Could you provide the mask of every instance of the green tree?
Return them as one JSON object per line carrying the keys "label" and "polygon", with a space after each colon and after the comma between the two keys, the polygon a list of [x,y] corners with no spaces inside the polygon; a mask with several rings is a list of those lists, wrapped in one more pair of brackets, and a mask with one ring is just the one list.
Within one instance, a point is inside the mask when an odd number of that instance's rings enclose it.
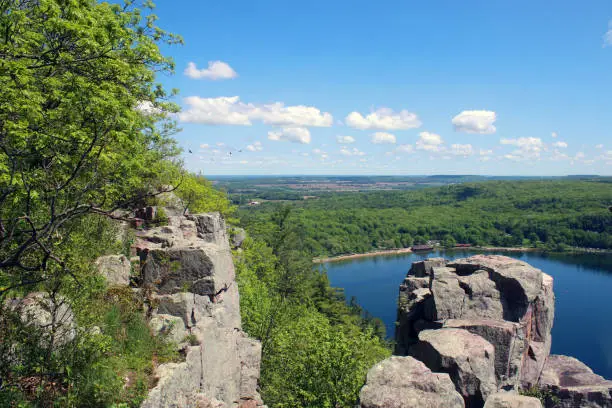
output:
{"label": "green tree", "polygon": [[163,31],[155,25],[156,17],[147,11],[154,7],[148,0],[141,5],[128,0],[124,5],[98,2],[94,0],[9,0],[0,2],[0,101],[0,259],[0,295],[10,289],[42,282],[54,274],[68,271],[66,261],[58,257],[57,245],[61,245],[62,227],[71,220],[92,213],[111,215],[117,209],[130,207],[157,193],[176,176],[176,164],[172,160],[179,152],[171,136],[176,128],[168,114],[177,110],[162,87],[154,81],[156,74],[173,71],[173,62],[160,54],[159,44],[180,42],[178,38]]}

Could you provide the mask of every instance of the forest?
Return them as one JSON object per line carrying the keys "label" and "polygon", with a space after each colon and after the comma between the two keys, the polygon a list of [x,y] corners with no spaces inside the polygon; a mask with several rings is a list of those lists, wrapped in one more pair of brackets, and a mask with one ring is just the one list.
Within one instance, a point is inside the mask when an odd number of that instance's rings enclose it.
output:
{"label": "forest", "polygon": [[[432,240],[440,241],[441,245],[451,247],[462,243],[477,246],[530,247],[556,251],[563,251],[580,248],[612,249],[612,181],[608,178],[595,178],[586,180],[551,180],[495,181],[457,184],[411,191],[387,191],[335,194],[312,200],[292,202],[294,222],[299,223],[304,231],[304,246],[315,256],[360,253],[381,249],[405,248]],[[278,203],[264,203],[255,207],[241,207],[238,213],[243,222],[263,229]]]}

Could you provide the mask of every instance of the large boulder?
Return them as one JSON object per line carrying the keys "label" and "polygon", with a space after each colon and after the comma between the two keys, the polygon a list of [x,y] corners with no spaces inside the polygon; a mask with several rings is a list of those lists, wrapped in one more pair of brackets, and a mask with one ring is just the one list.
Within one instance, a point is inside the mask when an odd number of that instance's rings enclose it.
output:
{"label": "large boulder", "polygon": [[491,395],[487,400],[483,408],[542,408],[542,405],[539,399],[532,397],[524,396],[513,393],[504,392]]}
{"label": "large boulder", "polygon": [[40,347],[54,349],[60,348],[65,345],[74,340],[77,332],[74,314],[70,305],[65,297],[61,296],[52,296],[43,292],[32,292],[23,298],[16,298],[8,300],[6,304],[11,311],[17,313],[24,324],[38,330],[38,342]]}
{"label": "large boulder", "polygon": [[549,395],[546,404],[547,408],[595,408],[612,407],[612,382],[596,374],[585,364],[574,358],[561,355],[549,355],[541,375],[539,383],[539,388]]}
{"label": "large boulder", "polygon": [[424,330],[419,333],[419,342],[410,348],[409,353],[420,360],[432,371],[448,373],[458,392],[463,396],[467,407],[481,407],[489,395],[497,390],[495,371],[495,348],[483,338],[466,330],[451,328],[444,328],[436,330]]}
{"label": "large boulder", "polygon": [[246,232],[243,228],[233,228],[231,231],[231,243],[233,248],[236,249],[241,247],[243,242],[246,238],[247,237]]}
{"label": "large boulder", "polygon": [[100,275],[104,276],[108,284],[112,286],[116,285],[123,286],[127,286],[130,284],[131,264],[129,259],[123,255],[106,255],[98,258],[95,262],[95,264]]}
{"label": "large boulder", "polygon": [[450,319],[441,323],[441,327],[448,328],[457,328],[466,330],[485,339],[494,346],[495,353],[495,372],[497,383],[499,388],[506,388],[515,389],[519,388],[519,378],[522,358],[525,351],[525,345],[523,327],[518,323],[501,320],[487,319]]}
{"label": "large boulder", "polygon": [[448,262],[438,258],[414,263],[406,278],[400,287],[398,314],[398,326],[396,332],[396,354],[413,354],[409,349],[419,341],[420,330],[445,327],[465,329],[484,338],[495,347],[495,362],[497,386],[503,388],[518,389],[519,386],[528,387],[536,384],[551,347],[550,333],[554,318],[554,298],[552,278],[526,263],[509,257],[493,255],[478,255]]}
{"label": "large boulder", "polygon": [[393,356],[377,364],[368,372],[366,384],[360,392],[360,408],[367,408],[464,408],[463,398],[457,392],[448,374],[434,373],[421,362],[411,357],[403,357]]}

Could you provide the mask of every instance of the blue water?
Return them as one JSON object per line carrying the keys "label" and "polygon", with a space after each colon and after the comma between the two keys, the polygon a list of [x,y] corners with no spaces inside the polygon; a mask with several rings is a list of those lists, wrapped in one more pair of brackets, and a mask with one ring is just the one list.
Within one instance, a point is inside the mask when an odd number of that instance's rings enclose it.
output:
{"label": "blue water", "polygon": [[[553,277],[556,300],[555,320],[552,332],[552,353],[573,356],[586,363],[599,375],[612,379],[612,254],[587,254],[575,255],[531,253],[499,253],[525,261],[547,273]],[[359,304],[373,316],[381,318],[386,325],[388,337],[393,337],[396,317],[396,306],[399,287],[405,276],[412,262],[430,257],[443,257],[447,259],[453,259],[472,255],[474,251],[448,251],[423,254],[406,254],[357,259],[325,264],[332,287],[344,288],[347,300],[354,296]]]}

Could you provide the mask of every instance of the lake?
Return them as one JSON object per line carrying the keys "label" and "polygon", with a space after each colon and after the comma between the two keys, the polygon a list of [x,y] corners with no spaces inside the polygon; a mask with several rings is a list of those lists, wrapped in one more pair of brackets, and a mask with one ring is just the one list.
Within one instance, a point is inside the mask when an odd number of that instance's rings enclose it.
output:
{"label": "lake", "polygon": [[[540,269],[554,278],[554,290],[556,297],[555,321],[552,331],[552,353],[573,356],[587,364],[599,375],[612,380],[612,254],[547,254],[534,252],[518,253],[505,253],[487,252],[487,254],[501,254],[522,260]],[[431,257],[443,257],[447,259],[454,259],[469,256],[477,252],[452,250],[433,252],[423,254],[413,253],[363,258],[325,264],[331,285],[344,289],[347,300],[354,296],[362,307],[374,316],[382,319],[386,325],[388,337],[393,337],[396,317],[396,306],[399,286],[413,262]]]}

